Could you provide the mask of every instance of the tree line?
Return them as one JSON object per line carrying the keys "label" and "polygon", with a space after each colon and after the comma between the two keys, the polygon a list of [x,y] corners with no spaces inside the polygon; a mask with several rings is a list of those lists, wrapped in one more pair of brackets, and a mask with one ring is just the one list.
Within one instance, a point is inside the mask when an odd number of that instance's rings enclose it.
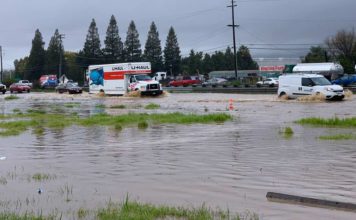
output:
{"label": "tree line", "polygon": [[[89,65],[128,62],[151,62],[153,73],[159,71],[165,71],[175,76],[179,74],[185,74],[190,75],[207,73],[214,70],[234,70],[234,55],[230,47],[223,51],[216,51],[212,54],[197,52],[191,50],[189,56],[182,57],[180,48],[177,36],[173,27],[170,27],[166,40],[164,48],[162,50],[161,42],[156,24],[152,22],[149,29],[143,51],[142,50],[138,32],[134,21],[131,21],[128,28],[125,41],[121,39],[117,22],[112,14],[107,30],[103,48],[101,42],[95,19],[92,19],[86,37],[83,49],[78,52],[65,51],[61,35],[58,29],[54,32],[46,49],[41,32],[37,29],[34,37],[32,41],[32,47],[29,56],[14,61],[15,71],[14,77],[34,81],[38,80],[41,75],[48,74],[59,75],[59,70],[60,60],[62,60],[61,72],[74,81],[83,82],[85,71]],[[253,60],[247,47],[241,46],[237,53],[237,64],[239,69],[258,69],[257,63]]]}
{"label": "tree line", "polygon": [[310,48],[310,50],[304,58],[302,58],[302,62],[306,63],[325,62],[338,62],[343,66],[345,73],[355,73],[356,55],[356,34],[354,29],[350,31],[344,30],[339,31],[333,36],[328,38],[324,41],[325,46],[315,46]]}

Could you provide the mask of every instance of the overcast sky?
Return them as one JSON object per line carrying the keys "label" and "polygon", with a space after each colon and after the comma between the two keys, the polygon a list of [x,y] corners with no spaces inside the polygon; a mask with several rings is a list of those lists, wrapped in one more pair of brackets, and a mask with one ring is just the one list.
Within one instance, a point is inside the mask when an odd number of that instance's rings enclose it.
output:
{"label": "overcast sky", "polygon": [[[141,45],[144,47],[150,23],[154,21],[158,27],[163,48],[170,25],[175,28],[183,56],[187,55],[191,49],[207,52],[224,49],[228,45],[232,45],[232,31],[226,25],[231,23],[231,10],[226,7],[231,1],[223,0],[99,0],[0,0],[2,9],[0,15],[0,44],[3,48],[4,58],[4,69],[13,68],[13,60],[29,55],[32,39],[37,28],[42,32],[47,49],[48,43],[56,28],[65,35],[64,44],[65,50],[76,51],[82,49],[91,19],[95,19],[101,36],[102,46],[109,20],[112,14],[117,18],[120,36],[124,41],[129,21],[134,20],[140,35]],[[334,34],[341,29],[352,29],[356,23],[356,0],[237,0],[236,20],[240,27],[237,33],[237,41],[250,47],[254,58],[285,58],[297,58],[306,54],[310,45],[323,43],[326,38]]]}

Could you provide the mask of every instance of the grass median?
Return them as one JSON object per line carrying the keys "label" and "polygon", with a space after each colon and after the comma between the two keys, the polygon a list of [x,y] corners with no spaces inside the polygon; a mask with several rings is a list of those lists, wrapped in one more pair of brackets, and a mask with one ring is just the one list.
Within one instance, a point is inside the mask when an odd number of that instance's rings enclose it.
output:
{"label": "grass median", "polygon": [[319,118],[314,117],[310,118],[306,118],[296,121],[296,123],[303,125],[308,125],[320,127],[333,127],[352,128],[356,128],[356,117],[346,118],[340,118],[336,117],[330,118]]}
{"label": "grass median", "polygon": [[232,116],[224,113],[199,115],[195,114],[171,113],[156,114],[136,113],[131,113],[120,115],[99,114],[88,117],[80,117],[76,115],[57,114],[32,111],[27,113],[19,113],[0,117],[0,136],[15,136],[20,134],[31,128],[35,130],[39,128],[62,129],[74,125],[86,127],[95,126],[103,126],[120,127],[122,128],[135,125],[139,125],[143,123],[151,124],[185,124],[185,125],[198,123],[202,124],[217,123],[222,123],[232,119]]}

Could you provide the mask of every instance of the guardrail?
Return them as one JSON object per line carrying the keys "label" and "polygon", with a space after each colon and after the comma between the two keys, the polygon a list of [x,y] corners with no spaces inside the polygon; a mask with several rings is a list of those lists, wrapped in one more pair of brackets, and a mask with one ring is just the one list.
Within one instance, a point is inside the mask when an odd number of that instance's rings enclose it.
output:
{"label": "guardrail", "polygon": [[[227,93],[248,94],[277,94],[277,92],[278,88],[276,87],[270,88],[272,87],[248,87],[244,88],[240,87],[234,88],[236,87],[226,87],[228,88],[220,87],[202,87],[198,86],[196,87],[164,87],[163,90],[174,93]],[[345,89],[348,89],[355,93],[356,93],[356,87],[345,87]]]}
{"label": "guardrail", "polygon": [[242,88],[236,87],[238,88],[232,87],[226,87],[228,88],[220,87],[201,87],[197,86],[199,87],[164,87],[163,90],[168,91],[173,93],[177,92],[178,93],[229,93],[254,94],[277,94],[277,88],[261,87],[263,88],[252,87]]}

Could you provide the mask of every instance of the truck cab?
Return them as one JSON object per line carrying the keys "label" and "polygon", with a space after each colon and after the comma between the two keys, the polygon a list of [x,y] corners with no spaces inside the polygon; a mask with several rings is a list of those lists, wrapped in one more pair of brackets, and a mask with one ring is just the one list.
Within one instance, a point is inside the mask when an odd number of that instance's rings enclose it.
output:
{"label": "truck cab", "polygon": [[162,88],[162,86],[157,81],[153,80],[150,76],[143,74],[137,74],[135,75],[129,75],[129,80],[128,78],[129,83],[128,88],[129,91],[140,91],[142,95],[159,95],[163,93]]}

